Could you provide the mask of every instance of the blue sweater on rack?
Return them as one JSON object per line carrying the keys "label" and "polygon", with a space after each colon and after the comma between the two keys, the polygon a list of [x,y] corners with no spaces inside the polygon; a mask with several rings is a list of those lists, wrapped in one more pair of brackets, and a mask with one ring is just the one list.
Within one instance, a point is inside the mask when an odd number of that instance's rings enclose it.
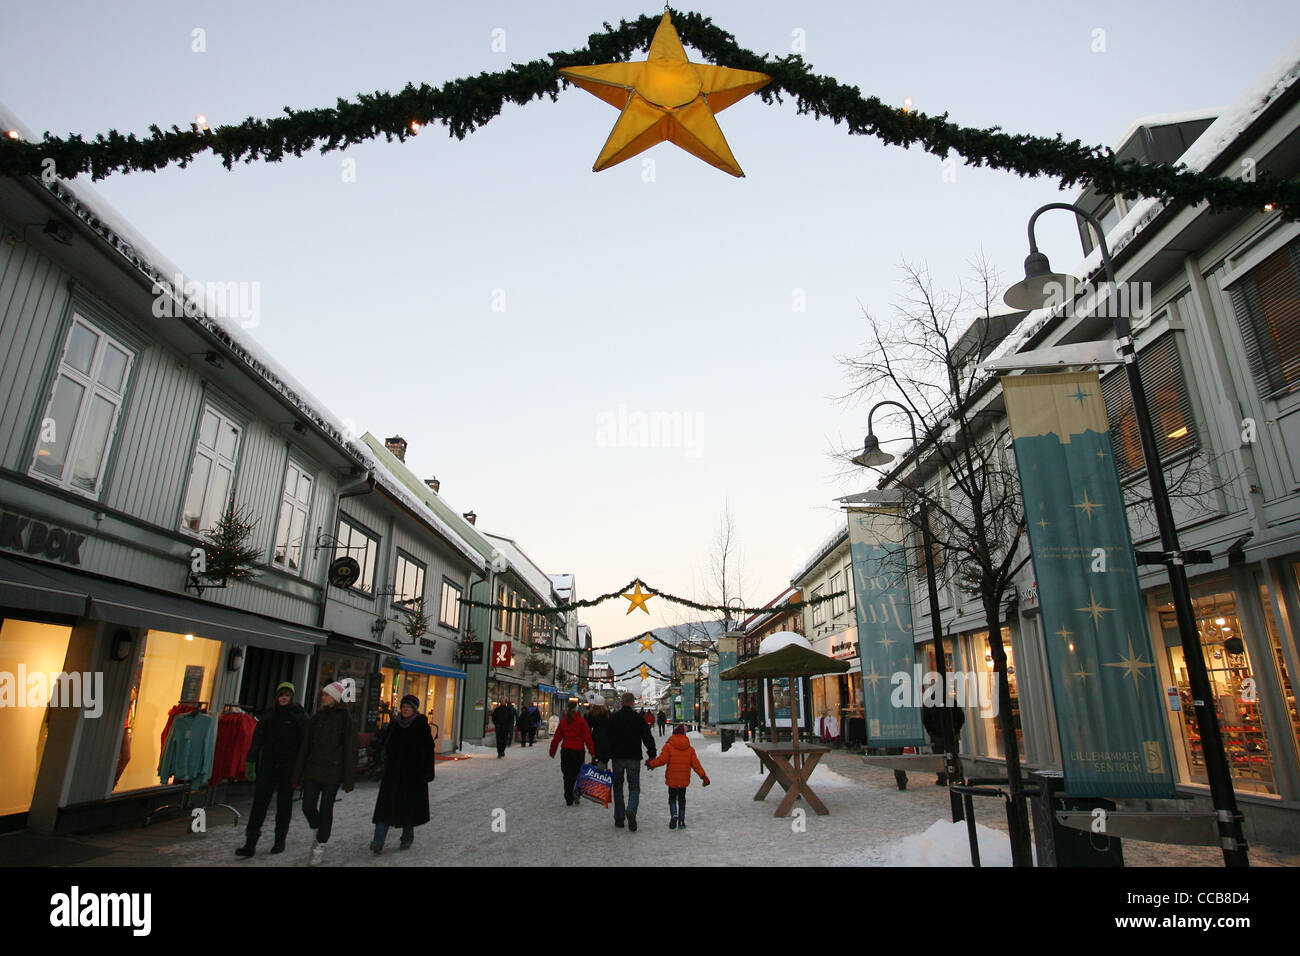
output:
{"label": "blue sweater on rack", "polygon": [[205,786],[212,769],[217,721],[212,715],[197,711],[176,716],[172,724],[161,758],[158,770],[160,781],[165,784],[173,777],[178,781],[192,781],[192,787],[197,789]]}

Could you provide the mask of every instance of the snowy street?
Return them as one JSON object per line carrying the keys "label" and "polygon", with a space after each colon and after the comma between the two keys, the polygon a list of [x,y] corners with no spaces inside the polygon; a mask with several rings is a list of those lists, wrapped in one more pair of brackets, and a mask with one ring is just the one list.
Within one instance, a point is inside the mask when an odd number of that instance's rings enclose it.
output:
{"label": "snowy street", "polygon": [[[327,847],[326,866],[693,866],[846,865],[969,866],[964,826],[947,824],[948,796],[931,775],[912,775],[907,791],[897,791],[891,771],[866,768],[857,754],[836,751],[823,760],[811,779],[830,816],[773,817],[781,789],[760,803],[752,799],[761,782],[758,760],[740,743],[723,755],[716,737],[690,736],[712,785],[706,789],[694,778],[687,795],[687,830],[670,831],[663,768],[641,772],[642,790],[637,833],[614,828],[612,811],[586,801],[572,809],[562,802],[560,760],[548,758],[546,741],[531,748],[512,747],[502,760],[490,749],[468,747],[472,759],[440,762],[430,792],[432,821],[418,829],[412,850],[398,851],[398,832],[391,832],[384,853],[377,857],[368,850],[377,782],[363,782],[336,803],[333,835]],[[0,862],[100,866],[172,866],[301,867],[307,864],[311,835],[297,802],[286,853],[270,856],[273,809],[253,860],[241,860],[233,852],[242,842],[252,788],[231,797],[245,816],[239,827],[231,827],[227,810],[210,809],[206,833],[189,833],[186,818],[162,819],[146,828],[122,828],[58,840],[16,834],[0,837]],[[1219,866],[1222,858],[1214,848],[1166,847],[1128,842],[1123,847],[1128,866]],[[983,865],[1010,866],[1001,801],[986,799],[976,803]],[[1251,849],[1254,865],[1296,865],[1295,856],[1258,846]]]}

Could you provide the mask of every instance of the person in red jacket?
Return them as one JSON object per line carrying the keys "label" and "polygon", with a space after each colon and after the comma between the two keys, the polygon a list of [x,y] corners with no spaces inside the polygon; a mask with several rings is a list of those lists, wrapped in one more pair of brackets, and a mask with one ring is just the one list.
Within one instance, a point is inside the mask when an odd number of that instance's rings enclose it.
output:
{"label": "person in red jacket", "polygon": [[667,763],[666,782],[669,788],[669,802],[670,814],[669,829],[685,828],[685,802],[686,790],[690,783],[692,770],[699,774],[706,788],[710,782],[699,761],[696,752],[688,741],[686,724],[678,724],[658,756],[645,762],[649,770]]}
{"label": "person in red jacket", "polygon": [[574,792],[574,786],[583,763],[584,752],[589,752],[595,757],[595,747],[588,723],[579,713],[576,703],[570,703],[564,717],[559,724],[550,744],[550,756],[554,759],[557,749],[562,749],[561,763],[566,804],[570,806],[579,805],[580,799]]}

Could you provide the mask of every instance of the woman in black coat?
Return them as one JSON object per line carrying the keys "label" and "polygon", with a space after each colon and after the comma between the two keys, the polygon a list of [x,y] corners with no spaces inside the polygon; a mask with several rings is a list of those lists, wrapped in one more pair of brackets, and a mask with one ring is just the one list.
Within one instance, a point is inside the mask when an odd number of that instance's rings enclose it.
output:
{"label": "woman in black coat", "polygon": [[418,712],[418,699],[412,694],[402,698],[400,712],[383,731],[384,770],[372,822],[376,824],[374,836],[369,848],[376,854],[381,853],[390,825],[403,827],[399,849],[409,849],[414,839],[414,828],[429,821],[428,783],[434,778],[434,744],[427,719]]}
{"label": "woman in black coat", "polygon": [[610,718],[603,704],[594,704],[586,716],[588,722],[595,747],[594,760],[602,769],[608,769],[608,762],[610,758],[610,732],[609,728]]}

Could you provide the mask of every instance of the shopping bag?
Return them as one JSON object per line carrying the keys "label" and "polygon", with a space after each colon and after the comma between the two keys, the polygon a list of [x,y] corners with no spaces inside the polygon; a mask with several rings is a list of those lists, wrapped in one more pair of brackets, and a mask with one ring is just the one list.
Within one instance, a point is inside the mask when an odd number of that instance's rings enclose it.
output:
{"label": "shopping bag", "polygon": [[575,786],[575,793],[579,796],[598,803],[607,808],[612,800],[612,788],[614,780],[613,771],[603,770],[592,764],[584,764],[580,769]]}

